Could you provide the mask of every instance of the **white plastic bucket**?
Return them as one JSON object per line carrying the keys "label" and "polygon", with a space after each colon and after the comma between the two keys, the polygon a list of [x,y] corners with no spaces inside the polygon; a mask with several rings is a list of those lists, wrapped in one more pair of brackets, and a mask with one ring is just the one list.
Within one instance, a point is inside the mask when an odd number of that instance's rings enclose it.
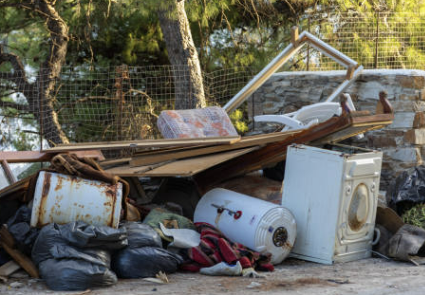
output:
{"label": "white plastic bucket", "polygon": [[194,215],[194,222],[205,222],[210,224],[218,229],[230,240],[241,244],[253,250],[263,253],[272,253],[272,264],[279,264],[288,256],[294,244],[296,236],[296,225],[295,220],[290,211],[281,206],[245,195],[221,188],[217,188],[210,191],[203,196],[197,205]]}
{"label": "white plastic bucket", "polygon": [[89,180],[67,175],[42,171],[37,180],[34,196],[31,219],[31,226],[40,227],[53,222],[60,224],[81,220],[93,225],[105,225],[111,227],[118,228],[121,210],[122,196],[122,184],[118,183],[114,185],[99,181]]}

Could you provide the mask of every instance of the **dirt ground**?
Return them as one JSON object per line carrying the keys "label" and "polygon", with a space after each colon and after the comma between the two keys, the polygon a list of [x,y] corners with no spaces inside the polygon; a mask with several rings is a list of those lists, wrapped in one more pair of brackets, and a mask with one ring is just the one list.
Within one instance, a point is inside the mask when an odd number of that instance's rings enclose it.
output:
{"label": "dirt ground", "polygon": [[86,294],[93,295],[102,294],[115,295],[132,294],[136,295],[153,294],[235,294],[239,295],[256,294],[313,294],[317,295],[322,294],[332,295],[349,294],[377,295],[382,294],[388,295],[393,294],[411,294],[420,295],[425,294],[425,275],[424,266],[415,266],[408,263],[389,261],[379,258],[371,258],[352,262],[329,265],[324,265],[293,259],[288,259],[278,266],[273,273],[261,273],[266,277],[257,279],[238,277],[214,277],[191,273],[177,273],[169,275],[169,283],[161,285],[136,279],[130,280],[119,280],[118,284],[107,288],[89,290],[82,292],[57,292],[49,290],[43,282],[27,278],[15,279],[10,279],[5,283],[0,281],[0,295],[39,294],[68,294],[79,295]]}

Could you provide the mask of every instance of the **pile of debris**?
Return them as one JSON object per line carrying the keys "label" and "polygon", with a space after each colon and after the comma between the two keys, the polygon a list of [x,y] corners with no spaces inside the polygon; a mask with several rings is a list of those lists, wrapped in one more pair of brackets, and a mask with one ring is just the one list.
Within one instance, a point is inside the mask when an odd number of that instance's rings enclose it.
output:
{"label": "pile of debris", "polygon": [[[0,191],[1,224],[0,243],[2,248],[0,274],[6,277],[21,267],[32,277],[41,277],[53,290],[78,290],[114,284],[118,278],[148,278],[159,281],[167,280],[165,274],[179,269],[213,275],[234,275],[259,276],[258,271],[270,271],[289,254],[295,242],[296,228],[292,215],[281,206],[281,183],[250,173],[275,164],[285,159],[288,146],[297,142],[321,146],[390,124],[394,115],[386,99],[380,99],[380,109],[389,111],[373,115],[362,112],[347,112],[305,129],[241,137],[235,136],[165,139],[161,140],[61,145],[42,152],[1,152],[2,165],[7,168],[7,163],[50,160],[50,166],[25,179],[15,182]],[[100,150],[123,149],[132,149],[133,157],[105,160]],[[274,242],[262,240],[259,247],[255,230],[260,221],[269,219],[265,235]],[[253,234],[244,234],[245,240],[230,230],[243,231],[254,225]],[[146,189],[158,179],[154,198]],[[234,200],[242,210],[233,210],[227,199]],[[267,217],[277,209],[280,214]]]}
{"label": "pile of debris", "polygon": [[[375,114],[354,109],[349,96],[344,95],[340,104],[331,102],[361,71],[361,66],[308,33],[293,32],[290,45],[222,109],[215,106],[198,110],[163,111],[157,123],[165,139],[60,145],[41,152],[0,152],[0,160],[10,185],[0,190],[0,279],[6,282],[9,276],[21,267],[32,277],[41,278],[53,290],[83,290],[115,284],[119,278],[137,278],[161,283],[168,282],[166,274],[180,270],[198,272],[206,275],[261,276],[260,271],[271,271],[289,255],[303,259],[326,264],[371,257],[373,243],[380,255],[418,262],[410,254],[421,255],[425,238],[409,239],[404,237],[418,236],[416,227],[405,227],[389,209],[379,209],[377,220],[379,227],[375,228],[382,153],[339,144],[342,140],[390,125],[395,117],[383,91],[380,96]],[[256,118],[260,121],[271,119],[288,125],[280,132],[239,137],[225,112],[235,108],[303,44],[308,41],[347,68],[347,78],[327,101],[288,115]],[[7,163],[51,161],[49,166],[24,179],[16,181]],[[258,171],[277,165],[280,169],[275,181],[264,177]],[[129,154],[106,160],[101,152],[112,149],[118,155]],[[408,245],[408,251],[394,251],[399,245]]]}

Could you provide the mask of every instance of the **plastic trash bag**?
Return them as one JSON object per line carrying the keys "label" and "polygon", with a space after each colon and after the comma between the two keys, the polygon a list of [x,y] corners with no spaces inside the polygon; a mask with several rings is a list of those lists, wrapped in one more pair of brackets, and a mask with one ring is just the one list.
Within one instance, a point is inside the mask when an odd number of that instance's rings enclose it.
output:
{"label": "plastic trash bag", "polygon": [[17,248],[26,255],[30,255],[32,248],[37,237],[39,232],[39,230],[30,226],[31,213],[31,209],[30,209],[24,205],[19,208],[16,212],[7,222],[8,230],[15,240]]}
{"label": "plastic trash bag", "polygon": [[119,249],[128,245],[126,228],[117,229],[109,228],[105,226],[93,226],[81,221],[60,225],[53,223],[43,227],[34,245],[32,252],[32,258],[34,262],[39,268],[40,274],[50,289],[63,291],[70,290],[84,290],[94,287],[107,286],[117,283],[117,276],[110,269],[111,260],[110,253],[111,249]]}
{"label": "plastic trash bag", "polygon": [[424,164],[419,166],[415,167],[408,170],[399,175],[391,185],[387,193],[387,201],[390,207],[396,211],[401,216],[405,211],[409,209],[416,204],[421,203],[425,203],[425,168]]}
{"label": "plastic trash bag", "polygon": [[106,226],[96,226],[88,224],[82,221],[74,221],[76,222],[71,222],[64,225],[59,225],[60,229],[60,234],[68,243],[81,248],[100,247],[103,249],[114,250],[120,249],[128,245],[126,229],[116,229]]}
{"label": "plastic trash bag", "polygon": [[56,259],[49,259],[40,263],[39,268],[40,274],[50,289],[60,291],[69,291],[86,290],[95,287],[104,287],[112,285],[117,282],[117,276],[107,267],[83,260],[63,259],[58,260]]}
{"label": "plastic trash bag", "polygon": [[128,248],[138,248],[147,246],[158,247],[162,247],[162,242],[161,238],[157,232],[150,226],[146,224],[143,224],[139,222],[126,222],[122,224],[121,223],[120,228],[125,228],[127,232],[128,238]]}
{"label": "plastic trash bag", "polygon": [[61,225],[54,223],[47,225],[40,231],[39,235],[34,244],[31,257],[36,265],[45,260],[53,258],[51,250],[55,245],[71,245],[77,248],[84,249],[92,248],[110,250],[120,249],[128,245],[126,229],[125,228],[115,229],[104,226],[93,226],[81,221]]}
{"label": "plastic trash bag", "polygon": [[119,278],[136,278],[155,277],[156,274],[161,271],[167,273],[172,273],[177,271],[178,267],[183,261],[180,255],[172,253],[162,248],[150,247],[143,247],[141,248],[128,248],[121,250],[114,255],[112,261],[112,270],[116,273]]}
{"label": "plastic trash bag", "polygon": [[108,250],[92,249],[94,248],[88,249],[80,249],[65,245],[54,245],[50,250],[51,255],[55,259],[66,259],[83,260],[103,266],[110,268],[111,260],[111,255]]}

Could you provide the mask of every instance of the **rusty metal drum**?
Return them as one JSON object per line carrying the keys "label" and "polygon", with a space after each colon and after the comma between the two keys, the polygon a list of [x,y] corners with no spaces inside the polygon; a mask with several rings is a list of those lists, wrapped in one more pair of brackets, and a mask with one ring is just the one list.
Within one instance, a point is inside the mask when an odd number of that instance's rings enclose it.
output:
{"label": "rusty metal drum", "polygon": [[31,219],[31,226],[40,227],[54,222],[60,224],[81,220],[94,225],[104,225],[117,228],[119,224],[122,202],[122,184],[118,182],[114,185],[99,181],[89,180],[73,176],[43,171],[41,171],[37,180],[34,196]]}

